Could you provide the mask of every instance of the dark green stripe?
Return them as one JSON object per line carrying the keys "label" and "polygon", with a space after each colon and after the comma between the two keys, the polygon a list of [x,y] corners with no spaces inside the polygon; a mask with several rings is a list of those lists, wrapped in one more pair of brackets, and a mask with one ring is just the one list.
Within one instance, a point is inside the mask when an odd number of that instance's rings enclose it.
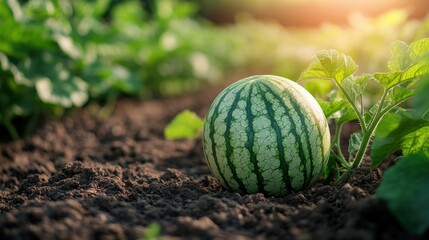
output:
{"label": "dark green stripe", "polygon": [[[309,151],[311,160],[310,163],[310,174],[311,178],[313,178],[314,166],[313,151],[311,151],[312,147],[310,141],[310,137],[309,139],[310,134],[309,132],[306,124],[302,124],[303,126],[306,125],[305,130],[306,134],[307,144],[310,149]],[[317,130],[319,134],[319,139],[321,139],[320,145],[322,158],[324,158],[323,155],[323,137],[320,131],[320,126],[316,126]],[[288,98],[290,99],[295,111],[300,112],[302,111],[302,108],[296,104],[296,99],[294,98],[292,102],[292,98]],[[301,122],[305,123],[304,115],[300,114],[298,114],[300,118]],[[315,115],[314,117],[314,112],[310,110],[310,111],[305,113],[312,115],[313,119],[316,119]],[[298,92],[300,91],[295,91],[299,96],[303,96]],[[281,80],[273,79],[274,80],[278,82]],[[321,172],[320,172],[318,176],[320,176]],[[322,170],[323,172],[323,168],[322,166]],[[321,160],[324,161],[324,159]]]}
{"label": "dark green stripe", "polygon": [[224,133],[225,139],[226,155],[228,166],[230,167],[233,177],[233,179],[237,182],[239,186],[239,190],[244,193],[247,193],[247,190],[244,185],[242,181],[238,176],[236,170],[236,168],[234,164],[231,160],[231,156],[233,153],[233,149],[231,143],[231,124],[233,120],[232,114],[233,112],[236,108],[238,103],[241,99],[240,98],[241,93],[245,88],[246,87],[242,87],[237,93],[232,105],[231,106],[229,111],[225,120],[226,128],[225,135]]}
{"label": "dark green stripe", "polygon": [[262,99],[265,104],[269,119],[271,123],[271,127],[274,129],[276,136],[277,148],[279,153],[280,167],[282,171],[283,179],[284,183],[285,181],[287,191],[293,190],[292,189],[291,184],[291,180],[289,174],[289,166],[286,161],[284,151],[284,147],[282,141],[283,139],[281,130],[275,119],[274,112],[274,110],[271,102],[269,102],[264,94],[264,92],[260,86],[261,85],[258,85],[260,90]]}
{"label": "dark green stripe", "polygon": [[[324,135],[322,135],[321,129],[319,125],[315,128],[317,128],[317,133],[318,131],[319,135],[318,139],[320,139],[320,154],[322,158],[322,166],[318,175],[316,176],[320,176],[322,174],[323,170],[323,166],[325,166],[325,158],[323,148],[324,147],[323,143]],[[313,119],[317,119],[317,117],[315,115],[314,111],[307,112],[313,117]],[[301,96],[302,96],[298,91],[296,92]],[[326,128],[326,126],[322,126],[325,128]],[[312,162],[313,164],[315,163],[313,162]]]}
{"label": "dark green stripe", "polygon": [[[324,146],[323,143],[324,135],[322,135],[320,126],[317,126],[317,130],[319,134],[318,140],[319,138],[320,140],[320,148],[322,160],[322,166],[318,175],[319,177],[322,174],[323,170],[323,166],[325,166]],[[312,111],[308,111],[310,112],[306,112],[312,116],[312,119],[317,119],[314,112]],[[302,98],[302,96],[299,91],[296,91],[296,93],[300,95]],[[326,127],[324,124],[323,127],[324,128],[326,129]],[[314,164],[313,160],[312,163]],[[314,169],[314,166],[313,167]]]}
{"label": "dark green stripe", "polygon": [[314,165],[312,149],[313,145],[312,147],[310,140],[310,135],[307,124],[305,122],[304,115],[300,113],[301,108],[297,105],[295,101],[292,100],[292,98],[290,98],[290,101],[295,111],[297,112],[301,122],[301,126],[303,126],[304,134],[305,132],[305,136],[304,138],[306,139],[309,155],[309,159],[306,159],[310,161],[310,167],[309,178],[306,184],[305,182],[303,188],[305,188],[309,186],[314,175],[313,176],[314,169]]}
{"label": "dark green stripe", "polygon": [[249,91],[246,102],[246,120],[248,121],[247,136],[247,140],[246,147],[249,151],[250,155],[250,160],[253,165],[253,171],[256,175],[257,179],[258,192],[260,192],[266,194],[266,192],[264,188],[264,182],[257,160],[256,155],[253,150],[254,144],[254,136],[255,134],[253,126],[253,121],[254,117],[251,111],[251,97],[254,84],[250,84],[249,87]]}
{"label": "dark green stripe", "polygon": [[[303,184],[304,186],[309,183],[307,168],[306,163],[305,165],[306,159],[301,141],[301,138],[297,132],[297,128],[295,123],[291,116],[287,114],[291,109],[285,104],[283,99],[273,90],[271,85],[267,85],[266,83],[261,82],[261,84],[265,86],[268,93],[269,92],[274,97],[285,110],[287,116],[291,125],[291,132],[294,136],[298,145],[298,154],[300,158],[301,162],[300,163],[303,167],[304,175],[303,173],[304,178],[304,182]],[[283,172],[284,171],[289,169],[284,169],[282,168]],[[289,167],[287,163],[286,161],[286,165]],[[290,185],[290,179],[289,181],[289,187]]]}
{"label": "dark green stripe", "polygon": [[221,170],[217,157],[216,150],[216,144],[214,140],[214,134],[215,132],[214,123],[219,114],[220,103],[224,100],[225,97],[229,94],[236,88],[238,84],[236,86],[232,85],[223,91],[218,102],[217,100],[212,104],[216,107],[215,108],[211,117],[209,127],[210,127],[209,136],[212,142],[212,151],[214,160],[219,173],[221,177],[227,188],[231,190],[232,189],[229,184]]}

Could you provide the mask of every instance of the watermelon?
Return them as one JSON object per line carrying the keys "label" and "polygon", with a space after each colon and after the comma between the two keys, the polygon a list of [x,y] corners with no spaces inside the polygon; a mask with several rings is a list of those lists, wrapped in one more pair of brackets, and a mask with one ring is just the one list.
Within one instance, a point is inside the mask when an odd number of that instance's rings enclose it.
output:
{"label": "watermelon", "polygon": [[203,131],[203,148],[207,163],[212,173],[226,189],[243,193],[255,193],[259,192],[269,195],[280,196],[307,188],[316,182],[325,168],[329,157],[330,145],[330,134],[326,118],[320,106],[311,94],[298,84],[286,78],[270,75],[258,75],[239,80],[226,88],[219,94],[210,107],[205,119]]}

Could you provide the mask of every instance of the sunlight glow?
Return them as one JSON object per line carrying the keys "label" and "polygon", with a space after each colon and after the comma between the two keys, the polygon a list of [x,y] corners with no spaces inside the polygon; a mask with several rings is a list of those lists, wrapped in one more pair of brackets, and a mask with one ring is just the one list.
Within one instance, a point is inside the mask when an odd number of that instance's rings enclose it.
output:
{"label": "sunlight glow", "polygon": [[[412,18],[421,18],[428,14],[429,5],[426,0],[239,0],[233,1],[219,0],[223,10],[228,12],[233,15],[243,12],[247,12],[257,19],[275,20],[285,26],[302,27],[316,27],[320,26],[324,23],[330,23],[343,25],[348,24],[349,16],[356,13],[371,17],[376,17],[388,11],[395,9],[405,9]],[[213,12],[212,14],[217,22],[228,22],[234,19],[227,19],[223,11],[223,15],[219,12]],[[208,8],[209,13],[211,8]]]}

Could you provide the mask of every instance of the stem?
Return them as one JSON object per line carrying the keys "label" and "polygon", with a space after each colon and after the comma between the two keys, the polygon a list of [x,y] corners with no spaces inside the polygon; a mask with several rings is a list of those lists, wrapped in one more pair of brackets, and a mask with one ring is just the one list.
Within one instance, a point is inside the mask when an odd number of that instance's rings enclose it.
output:
{"label": "stem", "polygon": [[392,109],[400,104],[410,97],[408,97],[382,110],[382,107],[381,107],[385,100],[387,94],[383,94],[381,101],[376,113],[374,115],[373,119],[371,120],[367,134],[364,134],[363,137],[361,144],[354,160],[351,168],[353,169],[359,167],[363,158],[371,138],[375,131],[378,125],[387,113],[391,111]]}
{"label": "stem", "polygon": [[16,129],[11,122],[10,119],[5,119],[3,122],[5,126],[13,140],[19,140],[20,138],[20,137]]}
{"label": "stem", "polygon": [[382,110],[384,103],[385,99],[386,100],[388,93],[388,92],[385,88],[383,91],[382,97],[379,102],[379,104],[375,113],[374,114],[371,118],[370,123],[369,121],[369,125],[372,125],[375,120],[377,116]]}
{"label": "stem", "polygon": [[362,141],[358,151],[354,160],[351,166],[347,170],[336,182],[336,184],[339,184],[343,182],[348,178],[350,174],[352,169],[359,167],[363,159],[367,149],[372,136],[377,126],[382,119],[383,114],[375,119],[378,119],[372,123],[369,127],[367,134],[363,135]]}
{"label": "stem", "polygon": [[383,110],[379,107],[376,114],[374,116],[369,127],[367,134],[363,135],[363,138],[357,154],[351,166],[347,170],[336,182],[336,184],[339,184],[343,182],[349,177],[351,170],[356,168],[359,167],[363,159],[367,149],[372,136],[374,134],[375,130],[386,114],[392,110],[394,108],[411,97],[412,96],[405,98],[398,102],[388,107]]}
{"label": "stem", "polygon": [[24,137],[27,136],[28,136],[33,133],[34,133],[35,130],[39,119],[39,113],[37,112],[30,120],[27,125],[24,131]]}
{"label": "stem", "polygon": [[372,117],[369,123],[367,131],[362,133],[363,138],[358,150],[352,163],[351,167],[349,167],[345,173],[337,179],[336,184],[340,184],[344,182],[349,176],[351,172],[351,170],[356,168],[359,167],[363,159],[367,149],[372,136],[377,126],[387,112],[382,112],[382,105],[383,105],[387,95],[387,91],[384,91],[383,94],[376,111]]}
{"label": "stem", "polygon": [[[353,169],[359,167],[362,161],[372,136],[374,133],[376,128],[383,118],[386,113],[392,109],[395,105],[391,107],[386,109],[383,112],[383,106],[386,98],[388,94],[388,91],[384,90],[383,93],[381,100],[379,101],[379,105],[370,122],[368,131],[364,134],[363,135],[362,141],[358,151],[355,157],[351,168]],[[396,104],[400,104],[400,101],[399,103]]]}
{"label": "stem", "polygon": [[337,150],[339,157],[345,160],[345,158],[342,152],[341,147],[340,140],[341,142],[341,136],[342,128],[344,124],[345,123],[340,123],[339,125],[337,122],[336,127],[335,133],[335,137],[334,139]]}
{"label": "stem", "polygon": [[377,126],[382,119],[381,115],[376,122],[373,122],[373,124],[369,126],[369,128],[367,134],[364,134],[362,140],[361,144],[352,164],[351,169],[355,169],[355,168],[359,167],[363,159],[367,149],[372,136],[374,133]]}
{"label": "stem", "polygon": [[343,158],[342,158],[336,154],[332,149],[331,151],[331,155],[334,156],[335,156],[336,160],[347,169],[349,169],[351,166],[350,162],[347,161]]}
{"label": "stem", "polygon": [[117,94],[119,93],[115,91],[110,93],[107,96],[107,98],[105,106],[99,111],[99,115],[104,118],[106,118],[111,115],[111,114],[113,111],[119,94]]}
{"label": "stem", "polygon": [[392,105],[385,108],[381,113],[381,117],[383,117],[394,108],[396,107],[405,101],[411,98],[413,96],[409,96],[396,103]]}
{"label": "stem", "polygon": [[358,118],[358,120],[360,123],[362,131],[362,134],[365,135],[367,131],[367,127],[365,122],[359,110],[354,102],[346,92],[342,86],[335,81],[334,81],[345,97],[346,99],[352,107],[354,111]]}

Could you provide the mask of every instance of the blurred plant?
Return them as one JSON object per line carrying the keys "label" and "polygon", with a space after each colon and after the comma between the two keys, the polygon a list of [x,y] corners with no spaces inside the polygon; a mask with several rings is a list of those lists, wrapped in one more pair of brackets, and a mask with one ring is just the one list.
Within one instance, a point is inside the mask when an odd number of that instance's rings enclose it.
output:
{"label": "blurred plant", "polygon": [[[381,184],[377,190],[376,196],[386,200],[389,208],[406,230],[415,235],[423,235],[429,228],[429,212],[427,206],[429,195],[426,190],[429,183],[429,102],[427,98],[427,91],[429,87],[429,38],[424,38],[408,44],[401,41],[396,41],[391,45],[392,55],[388,63],[389,71],[369,74],[356,75],[358,66],[351,57],[334,50],[322,50],[314,58],[311,64],[301,73],[300,80],[332,81],[337,90],[329,96],[329,101],[319,100],[321,106],[327,119],[333,121],[336,127],[332,144],[331,155],[324,173],[324,178],[335,177],[337,183],[342,183],[349,177],[351,170],[358,168],[361,164],[369,148],[371,149],[371,167],[376,168],[391,155],[400,150],[403,156],[397,159],[398,163],[386,172]],[[178,139],[196,137],[203,126],[202,121],[199,117],[185,110],[176,117],[164,130],[175,134],[165,135],[169,139]],[[383,89],[382,95],[376,104],[368,108],[362,104],[362,98],[370,81],[380,85]],[[342,152],[340,138],[344,124],[356,120],[360,123],[360,131],[356,132],[349,136],[348,156]],[[410,109],[403,109],[404,102],[413,98]]]}
{"label": "blurred plant", "polygon": [[148,225],[147,230],[146,230],[141,238],[141,240],[160,240],[162,239],[160,234],[161,232],[161,226],[157,223],[152,223]]}
{"label": "blurred plant", "polygon": [[[110,114],[118,97],[122,95],[137,96],[143,98],[176,94],[197,89],[202,84],[220,79],[232,70],[272,72],[295,80],[309,63],[310,56],[322,49],[335,48],[353,57],[360,66],[360,72],[372,72],[376,69],[382,69],[389,53],[382,47],[396,39],[408,41],[429,36],[429,18],[421,21],[409,21],[405,11],[397,10],[373,19],[354,14],[350,19],[350,27],[341,27],[327,24],[317,30],[285,29],[278,24],[256,21],[247,16],[240,16],[237,24],[228,26],[216,27],[204,20],[196,17],[198,8],[194,1],[166,0],[129,0],[123,1],[113,0],[77,1],[57,0],[37,0],[25,1],[10,0],[0,2],[0,113],[0,125],[6,128],[14,139],[19,138],[19,133],[26,135],[33,130],[40,117],[60,117],[67,108],[80,107],[91,101],[102,107],[100,112]],[[328,81],[307,82],[305,87],[317,96],[325,98],[334,86]],[[30,118],[25,130],[16,131],[13,120],[19,117]],[[379,88],[371,87],[372,93],[362,100],[364,104],[372,103],[379,93]]]}
{"label": "blurred plant", "polygon": [[228,58],[228,38],[217,37],[220,30],[199,19],[195,19],[196,5],[176,0],[156,0],[150,15],[139,1],[130,0],[118,3],[107,0],[88,1],[80,0],[73,1],[59,0],[33,0],[21,4],[16,0],[0,2],[0,79],[0,125],[5,126],[14,140],[20,137],[12,121],[15,117],[32,117],[24,134],[31,133],[40,116],[61,116],[65,109],[84,106],[91,98],[99,103],[105,103],[104,110],[111,111],[118,96],[127,95],[146,97],[175,94],[194,89],[204,81],[220,78],[221,74],[234,65]]}
{"label": "blurred plant", "polygon": [[[348,25],[340,26],[327,23],[316,29],[286,28],[273,21],[265,22],[258,21],[247,15],[240,16],[236,24],[230,28],[236,35],[236,41],[242,41],[237,50],[242,58],[255,64],[264,66],[268,69],[272,70],[274,74],[286,77],[290,79],[298,79],[299,75],[310,63],[309,59],[319,51],[325,49],[335,49],[352,57],[359,66],[359,73],[368,73],[387,70],[386,63],[390,55],[389,49],[384,47],[397,40],[409,42],[424,38],[429,36],[429,16],[421,20],[410,20],[408,11],[403,8],[386,12],[377,17],[367,17],[361,14],[353,14],[349,16]],[[305,87],[315,96],[326,99],[329,93],[335,86],[327,81],[305,82]],[[364,103],[369,104],[377,100],[382,89],[372,85],[368,90],[370,94],[364,99]]]}
{"label": "blurred plant", "polygon": [[[389,156],[402,147],[403,153],[406,155],[422,148],[418,143],[425,142],[427,138],[422,131],[429,123],[427,119],[427,103],[416,109],[404,110],[399,107],[405,101],[415,96],[419,102],[423,102],[420,94],[415,95],[415,84],[422,84],[427,87],[426,77],[429,72],[429,37],[414,42],[409,45],[401,41],[396,41],[391,45],[392,55],[388,63],[389,71],[370,74],[355,75],[359,66],[350,57],[333,50],[325,50],[318,53],[311,64],[300,76],[300,80],[331,80],[338,89],[328,102],[320,101],[323,110],[327,118],[335,121],[336,128],[333,146],[337,148],[336,153],[332,151],[331,158],[337,161],[343,174],[337,181],[341,182],[349,176],[351,170],[360,166],[370,144],[371,139],[375,136],[374,141],[371,147],[372,167],[376,167]],[[356,119],[360,125],[360,131],[350,136],[348,160],[340,147],[340,135],[344,124]],[[370,80],[384,88],[380,98],[372,107],[365,107],[362,100]]]}
{"label": "blurred plant", "polygon": [[164,135],[167,139],[171,140],[180,139],[192,139],[197,137],[201,132],[203,125],[204,121],[197,115],[193,112],[189,110],[184,110],[175,116],[175,118],[165,127],[164,131]]}
{"label": "blurred plant", "polygon": [[374,144],[381,146],[378,152],[383,154],[378,157],[383,157],[385,153],[389,154],[393,151],[401,150],[404,155],[394,161],[398,162],[386,171],[379,187],[376,192],[376,196],[385,200],[389,208],[401,224],[405,228],[412,234],[421,235],[429,229],[429,210],[426,205],[429,200],[429,195],[426,190],[429,183],[429,102],[427,99],[427,91],[429,88],[429,76],[426,76],[421,83],[417,85],[415,97],[412,103],[413,111],[408,111],[407,114],[403,114],[396,118],[392,115],[384,121],[380,127],[380,135],[374,139]]}

